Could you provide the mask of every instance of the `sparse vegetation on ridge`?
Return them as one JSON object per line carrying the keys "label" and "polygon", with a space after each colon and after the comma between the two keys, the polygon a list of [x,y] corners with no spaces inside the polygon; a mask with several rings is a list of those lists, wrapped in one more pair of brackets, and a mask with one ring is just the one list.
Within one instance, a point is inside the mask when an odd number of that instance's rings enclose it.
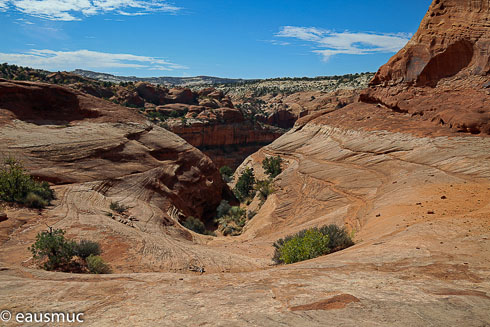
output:
{"label": "sparse vegetation on ridge", "polygon": [[318,91],[329,92],[341,88],[365,88],[375,73],[367,72],[362,73],[349,74],[338,76],[320,76],[311,78],[307,77],[302,77],[298,78],[292,77],[277,78],[258,80],[241,81],[237,83],[217,85],[213,85],[225,93],[225,94],[243,99],[247,97],[254,99],[266,95],[270,95],[275,96],[279,94],[289,95],[297,92],[312,91]]}
{"label": "sparse vegetation on ridge", "polygon": [[112,201],[110,205],[110,209],[116,212],[117,213],[121,214],[125,212],[130,208],[128,207],[123,205],[116,201]]}
{"label": "sparse vegetation on ridge", "polygon": [[243,172],[239,178],[233,191],[235,195],[240,202],[244,202],[248,199],[252,198],[255,195],[253,187],[255,183],[255,178],[254,173],[252,168],[246,168]]}
{"label": "sparse vegetation on ridge", "polygon": [[281,157],[279,156],[276,156],[272,157],[268,157],[263,160],[262,165],[262,166],[264,170],[270,177],[270,178],[274,178],[278,176],[282,171],[282,167],[281,165],[283,161]]}

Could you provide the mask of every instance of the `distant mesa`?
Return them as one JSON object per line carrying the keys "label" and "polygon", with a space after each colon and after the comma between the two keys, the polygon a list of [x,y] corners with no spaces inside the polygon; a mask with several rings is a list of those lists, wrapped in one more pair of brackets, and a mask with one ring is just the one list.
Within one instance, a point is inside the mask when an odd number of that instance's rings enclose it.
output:
{"label": "distant mesa", "polygon": [[116,83],[125,82],[146,82],[154,84],[181,86],[190,86],[206,84],[228,84],[246,81],[245,79],[235,79],[206,76],[186,77],[149,77],[123,76],[118,76],[110,74],[102,73],[79,69],[75,69],[72,73],[85,77],[103,81]]}

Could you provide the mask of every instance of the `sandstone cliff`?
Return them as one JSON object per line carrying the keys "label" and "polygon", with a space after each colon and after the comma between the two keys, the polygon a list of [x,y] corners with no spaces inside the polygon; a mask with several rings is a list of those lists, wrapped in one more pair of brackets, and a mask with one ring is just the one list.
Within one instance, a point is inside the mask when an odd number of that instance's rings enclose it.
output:
{"label": "sandstone cliff", "polygon": [[385,65],[381,67],[371,82],[370,88],[361,95],[361,101],[380,104],[392,110],[414,116],[419,116],[425,121],[429,121],[462,132],[490,134],[490,91],[489,87],[490,77],[490,5],[488,1],[452,0],[441,0],[433,2],[422,22],[419,29],[407,45]]}
{"label": "sandstone cliff", "polygon": [[194,111],[189,113],[185,122],[178,120],[168,121],[168,129],[178,135],[210,157],[219,168],[226,165],[234,169],[240,165],[244,159],[264,146],[272,142],[284,133],[284,130],[270,126],[246,120],[240,110],[231,108],[205,109],[200,112],[193,119]]}

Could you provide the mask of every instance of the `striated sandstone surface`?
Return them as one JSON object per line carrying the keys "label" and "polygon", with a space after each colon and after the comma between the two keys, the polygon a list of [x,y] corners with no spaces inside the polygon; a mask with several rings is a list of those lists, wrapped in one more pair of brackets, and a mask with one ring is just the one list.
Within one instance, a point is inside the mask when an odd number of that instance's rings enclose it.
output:
{"label": "striated sandstone surface", "polygon": [[[207,269],[204,274],[188,272],[176,263],[169,269],[180,273],[121,273],[104,276],[94,276],[53,273],[21,267],[29,264],[29,256],[25,248],[37,231],[45,228],[44,222],[65,227],[76,221],[71,233],[85,237],[116,228],[120,224],[98,213],[101,200],[85,189],[69,187],[56,188],[60,198],[54,208],[40,214],[10,209],[9,218],[22,217],[23,225],[11,231],[0,252],[0,286],[6,297],[1,300],[2,306],[19,310],[77,310],[86,312],[86,326],[109,326],[115,323],[137,326],[158,325],[315,326],[334,324],[350,326],[445,326],[460,320],[467,326],[489,325],[488,306],[490,299],[490,235],[488,230],[490,213],[490,163],[488,156],[489,138],[473,137],[418,137],[400,133],[356,131],[319,125],[308,124],[296,128],[250,158],[245,164],[254,166],[259,175],[263,155],[280,154],[286,161],[285,171],[275,179],[277,189],[247,226],[244,234],[236,238],[201,238],[193,235],[195,244],[176,242],[171,238],[161,237],[158,230],[138,230],[123,226],[117,229],[120,236],[104,237],[105,258],[119,271],[141,271],[141,261],[151,255],[154,263],[177,260],[167,252],[189,253]],[[273,240],[286,234],[326,223],[345,224],[355,231],[356,246],[332,255],[288,266],[269,268]],[[139,250],[140,245],[135,241],[140,233],[145,235],[145,246]],[[91,203],[87,209],[76,204]]]}
{"label": "striated sandstone surface", "polygon": [[[107,245],[108,255],[118,271],[143,271],[159,269],[184,269],[190,260],[195,259],[195,253],[205,253],[210,251],[203,248],[188,249],[192,244],[192,234],[178,224],[178,219],[191,215],[205,220],[211,218],[222,197],[228,192],[216,167],[209,158],[174,134],[162,128],[150,124],[140,115],[131,110],[63,87],[29,82],[11,82],[1,81],[0,86],[0,133],[2,157],[13,156],[21,160],[31,174],[41,179],[60,185],[56,187],[58,204],[44,215],[13,208],[8,214],[7,231],[12,231],[28,222],[36,224],[45,221],[38,227],[43,230],[45,223],[67,230],[69,234],[78,238],[88,234]],[[123,216],[107,217],[111,201],[118,201],[129,207],[128,215],[135,218],[134,222]],[[232,265],[240,268],[242,259],[222,258]],[[28,255],[24,243],[18,243],[21,256]],[[9,250],[3,254],[13,259],[13,252]],[[151,240],[159,240],[157,245]]]}

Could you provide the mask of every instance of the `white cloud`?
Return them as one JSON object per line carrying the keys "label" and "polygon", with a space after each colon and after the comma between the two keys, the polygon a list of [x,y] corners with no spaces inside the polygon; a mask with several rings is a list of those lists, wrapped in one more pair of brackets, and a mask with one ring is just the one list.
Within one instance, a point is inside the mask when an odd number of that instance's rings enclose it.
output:
{"label": "white cloud", "polygon": [[325,60],[336,54],[347,54],[362,55],[374,53],[387,53],[396,52],[402,48],[409,41],[411,34],[400,33],[396,34],[374,33],[361,32],[357,33],[345,31],[346,32],[334,32],[313,27],[305,28],[307,27],[284,26],[276,36],[279,37],[295,38],[304,41],[311,42],[315,48],[314,52],[322,55]]}
{"label": "white cloud", "polygon": [[328,31],[312,27],[308,28],[302,27],[284,26],[279,33],[276,34],[276,36],[283,37],[288,37],[297,38],[306,41],[319,41],[324,34],[329,32]]}
{"label": "white cloud", "polygon": [[84,17],[111,12],[122,15],[130,16],[148,14],[154,12],[167,12],[174,13],[178,12],[181,8],[171,5],[164,0],[0,0],[0,10],[5,10],[12,7],[19,11],[31,16],[52,20],[69,21],[80,20]]}
{"label": "white cloud", "polygon": [[276,40],[260,40],[258,41],[265,42],[275,45],[282,46],[291,45],[289,44],[291,43],[282,41]]}
{"label": "white cloud", "polygon": [[70,51],[36,50],[34,49],[24,53],[0,53],[0,62],[7,62],[7,63],[54,71],[63,70],[70,71],[79,68],[83,69],[104,70],[118,68],[126,68],[156,70],[166,70],[189,69],[187,67],[158,58],[128,54],[118,54],[99,52],[86,50]]}
{"label": "white cloud", "polygon": [[17,19],[16,20],[14,23],[22,25],[31,25],[35,24],[25,19],[21,18]]}

